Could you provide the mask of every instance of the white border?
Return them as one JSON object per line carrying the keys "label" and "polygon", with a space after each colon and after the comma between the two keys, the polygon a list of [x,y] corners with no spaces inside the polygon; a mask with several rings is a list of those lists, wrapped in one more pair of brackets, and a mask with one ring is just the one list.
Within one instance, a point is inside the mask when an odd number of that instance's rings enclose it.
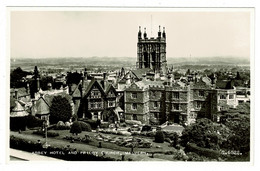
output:
{"label": "white border", "polygon": [[[1,16],[0,20],[1,38],[0,42],[1,66],[0,79],[1,77],[1,98],[5,94],[8,86],[4,83],[6,82],[9,65],[5,66],[6,62],[9,64],[6,60],[6,32],[6,6],[93,6],[102,6],[102,8],[106,6],[114,7],[118,6],[145,7],[257,7],[256,0],[251,1],[249,2],[245,0],[231,0],[233,1],[221,0],[216,1],[208,0],[194,1],[182,0],[181,2],[177,1],[162,1],[158,0],[154,1],[128,1],[118,1],[114,0],[109,2],[105,0],[88,1],[88,3],[77,0],[77,1],[66,1],[49,0],[45,1],[33,0],[26,0],[22,1],[16,0],[12,0],[3,2],[0,9]],[[148,166],[151,169],[159,170],[166,165],[170,169],[183,169],[183,167],[187,167],[192,170],[196,168],[203,169],[217,170],[230,169],[241,170],[250,169],[254,170],[259,169],[259,162],[255,161],[259,158],[255,158],[254,167],[249,167],[239,163],[221,163],[217,162],[211,163],[191,163],[175,162],[158,163],[154,162],[145,163],[139,162],[124,162],[116,163],[117,166],[122,169],[143,169]],[[61,164],[65,167],[51,163],[46,164],[32,163],[28,168],[40,170],[46,170],[45,166],[51,169],[59,169],[61,167],[62,170],[66,169],[75,169],[75,164],[80,165],[84,170],[95,169],[101,164],[94,162],[89,162],[85,163],[79,162],[66,162]],[[1,155],[0,165],[2,164],[0,170],[18,170],[27,165],[24,163],[20,164],[5,165],[5,155]],[[0,124],[0,131],[2,139],[0,147],[1,151],[6,149],[6,136],[4,130],[6,126],[5,120],[3,117],[0,121],[4,122]],[[105,169],[115,169],[115,163],[106,162],[101,165]],[[255,61],[256,67],[258,63],[257,57],[259,53],[257,48],[255,50],[251,49],[251,54],[255,54],[255,59],[251,57],[251,62]],[[251,35],[251,38],[257,37],[259,28],[259,24],[255,23],[255,35]],[[9,102],[2,98],[1,99],[1,109],[4,109]],[[255,136],[255,152],[259,151],[257,144],[259,144],[259,136]],[[257,110],[255,110],[255,129],[257,129],[259,118],[257,114]],[[259,70],[252,65],[251,66],[253,71],[251,76],[253,81],[254,76]],[[7,111],[2,111],[0,116],[5,117]],[[259,14],[256,12],[255,22],[259,19]],[[257,47],[259,40],[255,38],[255,47]],[[251,83],[257,87],[257,79]],[[254,89],[256,98],[258,94],[258,89]],[[251,123],[253,123],[253,117],[251,117]],[[255,104],[259,104],[256,100]],[[5,141],[2,140],[3,136]],[[253,98],[251,102],[254,102]]]}

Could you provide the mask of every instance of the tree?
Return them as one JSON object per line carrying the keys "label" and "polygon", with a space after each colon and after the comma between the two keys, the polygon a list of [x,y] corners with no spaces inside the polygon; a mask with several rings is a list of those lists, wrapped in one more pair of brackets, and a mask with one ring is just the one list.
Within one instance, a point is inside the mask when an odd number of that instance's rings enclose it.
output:
{"label": "tree", "polygon": [[75,73],[68,72],[66,79],[67,79],[66,83],[69,85],[70,84],[74,84],[72,83],[76,84],[79,84],[80,80],[81,80],[82,76],[80,73],[74,72]]}
{"label": "tree", "polygon": [[70,132],[70,133],[78,135],[76,134],[78,134],[82,132],[81,124],[77,121],[74,121],[71,127]]}
{"label": "tree", "polygon": [[10,86],[13,87],[18,88],[27,86],[25,85],[27,84],[21,81],[22,78],[27,76],[27,75],[31,74],[31,73],[24,71],[19,67],[17,68],[12,71],[11,70],[10,79]]}
{"label": "tree", "polygon": [[155,142],[160,143],[164,143],[164,141],[165,137],[163,132],[159,130],[159,131],[156,132],[155,137]]}
{"label": "tree", "polygon": [[71,118],[72,114],[72,109],[70,104],[67,98],[60,96],[54,96],[52,102],[52,104],[50,108],[50,123],[58,123],[56,122],[61,121],[65,122],[69,120]]}
{"label": "tree", "polygon": [[46,77],[42,77],[41,80],[41,89],[44,90],[48,90],[48,88],[47,84],[50,83],[51,83],[53,87],[54,80],[52,76],[44,76]]}
{"label": "tree", "polygon": [[227,141],[228,136],[230,135],[230,131],[225,125],[221,124],[214,123],[210,120],[205,118],[201,119],[197,119],[196,123],[190,125],[185,128],[182,134],[181,138],[181,142],[180,142],[182,146],[186,147],[187,143],[193,143],[200,147],[214,149],[219,149],[223,142]]}
{"label": "tree", "polygon": [[229,113],[225,114],[228,115],[224,121],[224,123],[231,131],[231,133],[227,141],[224,145],[224,148],[230,149],[237,150],[243,153],[246,153],[250,151],[250,115],[237,113]]}

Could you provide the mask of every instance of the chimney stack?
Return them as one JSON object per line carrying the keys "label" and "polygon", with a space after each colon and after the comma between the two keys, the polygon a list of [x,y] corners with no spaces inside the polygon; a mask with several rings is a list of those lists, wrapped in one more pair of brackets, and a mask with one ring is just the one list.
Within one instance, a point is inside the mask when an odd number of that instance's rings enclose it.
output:
{"label": "chimney stack", "polygon": [[15,99],[18,100],[18,89],[13,90],[15,91]]}

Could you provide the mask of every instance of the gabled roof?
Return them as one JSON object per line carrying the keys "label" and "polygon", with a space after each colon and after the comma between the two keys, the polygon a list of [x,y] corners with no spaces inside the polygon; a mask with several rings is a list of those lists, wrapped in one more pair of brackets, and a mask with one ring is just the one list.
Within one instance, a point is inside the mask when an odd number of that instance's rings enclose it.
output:
{"label": "gabled roof", "polygon": [[105,93],[108,94],[111,90],[116,94],[117,93],[116,90],[112,84],[108,84],[108,88],[107,86]]}
{"label": "gabled roof", "polygon": [[49,114],[50,112],[50,101],[45,99],[44,97],[40,97],[36,102],[35,108],[36,110],[36,114],[40,115]]}
{"label": "gabled roof", "polygon": [[100,84],[97,80],[94,79],[92,80],[91,81],[86,89],[85,94],[84,92],[85,95],[83,96],[87,96],[90,94],[90,90],[91,91],[93,86],[96,85],[97,87],[104,96],[105,96],[105,94],[104,90]]}
{"label": "gabled roof", "polygon": [[80,86],[82,82],[80,82],[80,83],[76,85],[77,84],[72,84],[71,89],[72,90],[70,94],[72,97],[81,97],[81,94],[79,88],[79,84]]}

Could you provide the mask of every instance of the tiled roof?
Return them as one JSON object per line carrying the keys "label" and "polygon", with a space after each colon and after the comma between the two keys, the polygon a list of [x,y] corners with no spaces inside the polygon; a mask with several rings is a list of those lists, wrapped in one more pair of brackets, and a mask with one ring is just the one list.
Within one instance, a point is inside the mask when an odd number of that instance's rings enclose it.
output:
{"label": "tiled roof", "polygon": [[143,74],[146,74],[148,72],[152,72],[152,69],[148,68],[143,68],[141,69],[131,70],[134,75],[139,79],[143,77]]}
{"label": "tiled roof", "polygon": [[15,101],[15,106],[10,114],[10,117],[20,117],[30,115],[28,113],[22,106],[18,101]]}
{"label": "tiled roof", "polygon": [[105,94],[104,90],[100,84],[97,80],[94,79],[92,80],[91,81],[88,85],[85,91],[84,96],[89,94],[91,89],[95,83],[96,84],[97,84],[100,90],[103,94]]}
{"label": "tiled roof", "polygon": [[36,113],[36,114],[40,115],[49,114],[50,112],[50,103],[49,105],[50,100],[51,99],[47,98],[49,102],[46,101],[44,97],[40,97],[38,101],[36,101],[36,107],[35,105]]}

